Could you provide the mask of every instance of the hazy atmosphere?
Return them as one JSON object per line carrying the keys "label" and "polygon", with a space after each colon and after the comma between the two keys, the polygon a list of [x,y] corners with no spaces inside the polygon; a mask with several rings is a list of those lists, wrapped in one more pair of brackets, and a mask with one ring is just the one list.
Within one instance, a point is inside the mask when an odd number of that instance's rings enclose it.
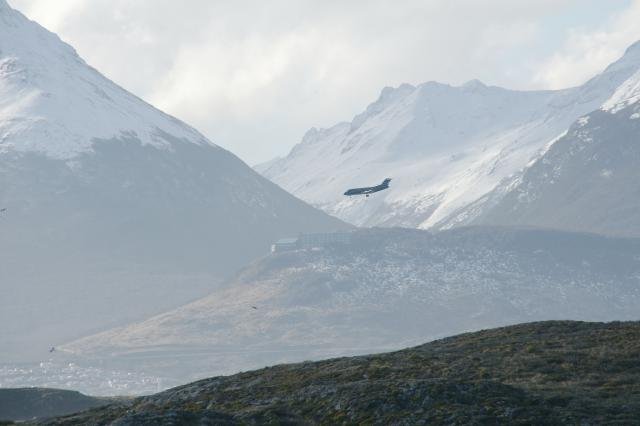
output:
{"label": "hazy atmosphere", "polygon": [[623,53],[625,47],[640,38],[640,0],[519,0],[516,7],[511,0],[449,0],[365,1],[237,1],[95,0],[9,0],[10,4],[73,45],[84,59],[118,84],[156,106],[196,127],[214,142],[226,148],[251,165],[286,154],[310,127],[326,127],[352,118],[377,96],[382,88],[406,83],[417,84],[432,80],[455,85],[474,79],[512,89],[556,89],[581,84]]}
{"label": "hazy atmosphere", "polygon": [[0,423],[56,425],[465,424],[637,424],[640,407],[640,20],[640,1],[583,0],[343,1],[206,1],[0,0]]}

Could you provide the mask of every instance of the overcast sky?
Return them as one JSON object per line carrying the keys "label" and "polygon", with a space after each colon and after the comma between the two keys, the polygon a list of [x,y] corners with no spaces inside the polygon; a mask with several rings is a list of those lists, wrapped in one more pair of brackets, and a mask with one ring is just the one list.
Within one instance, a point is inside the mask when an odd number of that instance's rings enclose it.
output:
{"label": "overcast sky", "polygon": [[230,150],[252,165],[286,153],[310,127],[328,127],[341,121],[348,121],[376,99],[382,87],[433,80],[456,85],[477,78],[488,84],[520,89],[559,88],[580,84],[620,56],[628,45],[640,38],[640,0],[350,0],[228,0],[8,0],[11,5],[49,29],[74,46],[85,60],[117,83],[160,108],[196,127],[214,142]]}

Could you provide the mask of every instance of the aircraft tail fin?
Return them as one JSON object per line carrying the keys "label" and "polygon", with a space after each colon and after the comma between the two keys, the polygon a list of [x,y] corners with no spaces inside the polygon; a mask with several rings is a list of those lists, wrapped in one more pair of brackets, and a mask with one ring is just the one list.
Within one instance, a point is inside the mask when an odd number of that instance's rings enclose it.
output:
{"label": "aircraft tail fin", "polygon": [[388,187],[390,182],[391,182],[392,179],[390,178],[386,178],[382,183],[382,185]]}

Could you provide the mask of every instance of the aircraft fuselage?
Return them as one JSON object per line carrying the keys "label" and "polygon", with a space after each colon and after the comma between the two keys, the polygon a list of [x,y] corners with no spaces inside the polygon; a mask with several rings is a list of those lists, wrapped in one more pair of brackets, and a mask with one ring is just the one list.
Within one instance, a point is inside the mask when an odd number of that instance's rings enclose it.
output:
{"label": "aircraft fuselage", "polygon": [[355,188],[349,189],[343,194],[347,196],[360,195],[366,195],[368,198],[369,194],[370,194],[384,190],[389,188],[389,183],[391,180],[390,178],[386,178],[381,184],[371,187]]}

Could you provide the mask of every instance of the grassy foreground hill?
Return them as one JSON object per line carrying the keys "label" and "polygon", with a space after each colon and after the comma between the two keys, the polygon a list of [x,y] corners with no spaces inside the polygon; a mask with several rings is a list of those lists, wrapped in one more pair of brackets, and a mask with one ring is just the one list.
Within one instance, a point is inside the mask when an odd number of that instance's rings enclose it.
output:
{"label": "grassy foreground hill", "polygon": [[48,424],[206,424],[474,424],[634,424],[640,411],[640,322],[589,323],[566,321],[551,321],[525,324],[465,334],[391,353],[276,366],[226,377],[210,378],[148,396],[49,421]]}

